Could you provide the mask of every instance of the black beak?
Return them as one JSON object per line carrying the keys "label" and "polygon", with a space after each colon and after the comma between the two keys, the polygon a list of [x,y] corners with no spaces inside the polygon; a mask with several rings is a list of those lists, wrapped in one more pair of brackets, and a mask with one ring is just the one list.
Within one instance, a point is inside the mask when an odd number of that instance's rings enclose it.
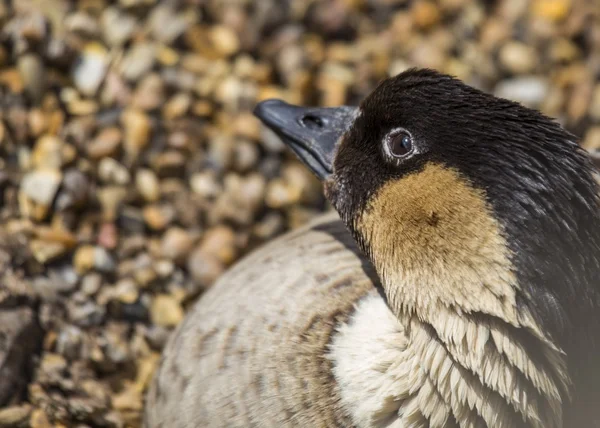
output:
{"label": "black beak", "polygon": [[285,144],[289,145],[302,161],[309,166],[314,173],[322,180],[326,179],[332,172],[333,157],[340,138],[353,122],[357,108],[345,106],[334,108],[308,108],[291,105],[279,100],[271,99],[259,103],[254,110],[254,114],[259,118],[280,137]]}

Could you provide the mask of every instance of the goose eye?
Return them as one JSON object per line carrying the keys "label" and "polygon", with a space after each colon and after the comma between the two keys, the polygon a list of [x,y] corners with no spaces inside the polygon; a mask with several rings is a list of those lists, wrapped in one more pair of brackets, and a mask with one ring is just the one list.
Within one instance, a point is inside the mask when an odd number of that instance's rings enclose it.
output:
{"label": "goose eye", "polygon": [[392,135],[388,137],[387,141],[389,152],[392,156],[397,157],[403,157],[410,153],[413,149],[413,143],[412,138],[406,131],[402,131]]}

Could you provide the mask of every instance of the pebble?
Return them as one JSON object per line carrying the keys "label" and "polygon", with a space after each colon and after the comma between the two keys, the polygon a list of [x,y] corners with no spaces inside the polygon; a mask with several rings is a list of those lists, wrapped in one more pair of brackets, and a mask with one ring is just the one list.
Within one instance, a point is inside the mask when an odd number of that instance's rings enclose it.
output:
{"label": "pebble", "polygon": [[62,243],[58,242],[46,241],[38,239],[30,240],[30,249],[35,260],[42,264],[46,264],[62,256],[67,253],[68,247]]}
{"label": "pebble", "polygon": [[198,248],[191,253],[187,261],[187,268],[193,278],[201,287],[206,288],[213,284],[216,280],[224,271],[225,267],[215,256],[208,254],[200,248]]}
{"label": "pebble", "polygon": [[165,294],[157,294],[152,301],[150,313],[152,322],[158,326],[167,327],[175,327],[183,318],[184,313],[180,304],[173,296]]}
{"label": "pebble", "polygon": [[107,157],[102,158],[98,166],[98,176],[103,182],[111,184],[122,185],[126,185],[130,183],[131,179],[128,169],[113,158]]}
{"label": "pebble", "polygon": [[164,105],[163,110],[163,117],[167,120],[173,120],[179,118],[183,116],[188,112],[190,108],[192,103],[192,99],[190,95],[186,93],[177,93]]}
{"label": "pebble", "polygon": [[61,188],[56,199],[56,207],[58,211],[80,208],[88,201],[90,188],[90,184],[87,176],[77,169],[69,169],[65,171]]}
{"label": "pebble", "polygon": [[83,333],[81,329],[75,326],[67,325],[59,332],[56,344],[56,352],[57,352],[68,360],[74,360],[79,358],[82,345],[82,339]]}
{"label": "pebble", "polygon": [[236,246],[236,233],[230,228],[226,226],[220,225],[206,231],[198,250],[215,257],[223,264],[228,265],[232,263],[236,258],[238,252]]}
{"label": "pebble", "polygon": [[178,13],[168,4],[158,5],[151,13],[149,19],[149,26],[151,29],[152,34],[155,39],[166,44],[170,44],[183,34],[188,26],[190,21],[183,13]]}
{"label": "pebble", "polygon": [[157,109],[165,103],[165,87],[162,78],[155,72],[144,77],[139,83],[133,95],[132,104],[133,106],[146,111],[151,111]]}
{"label": "pebble", "polygon": [[26,426],[29,420],[30,416],[32,412],[32,406],[27,404],[24,405],[8,407],[0,410],[0,427],[6,428],[13,427]]}
{"label": "pebble", "polygon": [[160,197],[160,192],[159,179],[153,171],[149,169],[139,169],[136,174],[135,183],[138,191],[145,201],[150,202],[156,202]]}
{"label": "pebble", "polygon": [[137,287],[136,282],[130,279],[123,279],[116,284],[114,292],[117,299],[121,302],[127,304],[133,304],[138,300],[139,296],[139,292]]}
{"label": "pebble", "polygon": [[161,243],[161,255],[166,258],[175,262],[179,262],[180,263],[184,261],[191,250],[193,246],[193,239],[189,232],[183,229],[175,227],[172,227],[167,230],[163,236]]}
{"label": "pebble", "polygon": [[600,82],[594,88],[589,108],[589,113],[592,118],[600,122]]}
{"label": "pebble", "polygon": [[590,128],[586,133],[582,142],[582,146],[589,151],[595,151],[600,150],[600,125],[597,125]]}
{"label": "pebble", "polygon": [[158,231],[162,231],[174,220],[175,216],[175,210],[171,206],[165,205],[149,205],[143,208],[143,217],[144,221],[148,226],[151,230]]}
{"label": "pebble", "polygon": [[562,20],[567,17],[571,6],[571,0],[535,0],[532,5],[532,9],[534,14],[540,17],[547,19],[551,21],[558,21]]}
{"label": "pebble", "polygon": [[152,44],[147,42],[143,42],[134,45],[128,52],[126,56],[124,57],[120,67],[120,72],[125,79],[131,81],[137,81],[154,66],[155,58],[155,46]]}
{"label": "pebble", "polygon": [[236,145],[234,153],[233,166],[237,171],[244,172],[248,171],[255,167],[259,160],[260,154],[258,148],[256,144],[250,141],[242,140]]}
{"label": "pebble", "polygon": [[194,174],[190,179],[190,186],[192,191],[204,198],[211,199],[216,197],[221,191],[221,186],[217,177],[214,171],[208,170],[203,172]]}
{"label": "pebble", "polygon": [[24,88],[30,97],[36,102],[40,101],[46,89],[46,75],[44,66],[41,58],[35,54],[25,54],[18,58],[17,63],[17,67],[21,76]]}
{"label": "pebble", "polygon": [[100,289],[102,285],[102,275],[92,272],[85,275],[82,279],[80,288],[83,293],[88,296],[94,296]]}
{"label": "pebble", "polygon": [[136,109],[128,109],[122,113],[122,120],[124,127],[124,146],[127,153],[132,159],[136,158],[139,153],[149,142],[151,134],[151,127],[150,118],[144,113]]}
{"label": "pebble", "polygon": [[121,11],[115,7],[108,7],[102,12],[101,21],[104,39],[107,41],[109,45],[116,47],[125,44],[132,36],[137,27],[137,22],[135,18]]}
{"label": "pebble", "polygon": [[94,269],[100,272],[105,272],[109,273],[115,270],[115,261],[105,248],[89,245],[83,245],[76,250],[73,259],[73,264],[76,270],[80,274],[84,274]]}
{"label": "pebble", "polygon": [[548,83],[543,77],[528,76],[526,77],[520,77],[501,81],[496,87],[494,93],[496,96],[513,100],[520,102],[528,106],[534,106],[538,105],[543,101],[548,89]]}
{"label": "pebble", "polygon": [[94,139],[86,146],[87,152],[91,159],[97,160],[102,158],[116,155],[120,147],[122,139],[122,133],[120,129],[116,127],[103,128]]}
{"label": "pebble", "polygon": [[34,168],[43,169],[51,169],[58,170],[61,168],[63,161],[63,142],[58,137],[50,135],[45,135],[38,139],[33,149],[31,162]]}
{"label": "pebble", "polygon": [[216,50],[220,55],[225,56],[229,56],[234,54],[238,51],[240,47],[240,43],[238,37],[233,30],[225,26],[219,25],[212,28],[210,32],[210,38]]}
{"label": "pebble", "polygon": [[35,409],[31,414],[30,421],[29,419],[30,428],[57,428],[51,424],[45,412],[41,409]]}
{"label": "pebble", "polygon": [[60,185],[62,178],[62,172],[52,169],[40,169],[29,173],[24,176],[21,182],[20,195],[20,207],[23,215],[37,220],[43,220],[49,212],[52,203]]}
{"label": "pebble", "polygon": [[85,96],[93,96],[99,88],[106,74],[109,60],[106,49],[100,44],[96,42],[91,42],[86,45],[73,69],[73,79],[76,86],[81,93]]}
{"label": "pebble", "polygon": [[539,61],[535,50],[531,47],[522,43],[513,41],[506,44],[502,47],[499,53],[499,58],[500,62],[505,69],[511,73],[518,74],[526,74],[534,70]]}
{"label": "pebble", "polygon": [[419,0],[413,3],[411,12],[413,21],[418,28],[424,29],[428,29],[434,26],[439,22],[441,15],[437,5],[434,2],[426,0]]}

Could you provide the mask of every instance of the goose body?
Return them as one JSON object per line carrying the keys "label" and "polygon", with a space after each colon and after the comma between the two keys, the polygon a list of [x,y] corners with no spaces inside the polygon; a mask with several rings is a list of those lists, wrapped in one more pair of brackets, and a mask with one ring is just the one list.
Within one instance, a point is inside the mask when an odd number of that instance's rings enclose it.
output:
{"label": "goose body", "polygon": [[[341,405],[340,390],[333,377],[330,343],[338,328],[350,318],[357,302],[370,297],[379,300],[385,308],[382,298],[377,291],[375,273],[369,261],[361,253],[337,215],[331,212],[310,224],[274,241],[248,256],[229,271],[202,297],[169,341],[155,382],[147,399],[146,426],[151,427],[351,426],[350,417]],[[397,346],[402,347],[405,340],[402,334]]]}
{"label": "goose body", "polygon": [[261,248],[230,270],[199,301],[171,338],[146,401],[146,427],[330,427],[449,428],[455,427],[544,428],[600,427],[600,264],[600,216],[599,181],[589,156],[577,146],[573,136],[539,113],[468,87],[455,79],[430,70],[411,70],[381,83],[357,108],[302,108],[275,101],[262,102],[256,112],[324,182],[325,193],[339,215],[330,214]]}

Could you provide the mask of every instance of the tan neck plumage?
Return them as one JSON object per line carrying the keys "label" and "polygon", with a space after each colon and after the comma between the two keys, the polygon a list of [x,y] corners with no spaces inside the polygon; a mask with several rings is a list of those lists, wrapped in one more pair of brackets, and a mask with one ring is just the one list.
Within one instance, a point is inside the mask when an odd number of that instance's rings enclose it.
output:
{"label": "tan neck plumage", "polygon": [[409,347],[422,366],[423,380],[417,395],[426,392],[431,408],[419,411],[433,428],[453,416],[460,426],[493,426],[562,427],[562,405],[567,399],[569,381],[563,353],[549,340],[526,307],[517,307],[516,295],[519,290],[507,246],[499,225],[487,205],[483,192],[474,188],[454,170],[437,164],[428,164],[423,170],[384,185],[371,200],[366,210],[354,226],[362,235],[374,264],[382,280],[390,308],[409,335]]}

